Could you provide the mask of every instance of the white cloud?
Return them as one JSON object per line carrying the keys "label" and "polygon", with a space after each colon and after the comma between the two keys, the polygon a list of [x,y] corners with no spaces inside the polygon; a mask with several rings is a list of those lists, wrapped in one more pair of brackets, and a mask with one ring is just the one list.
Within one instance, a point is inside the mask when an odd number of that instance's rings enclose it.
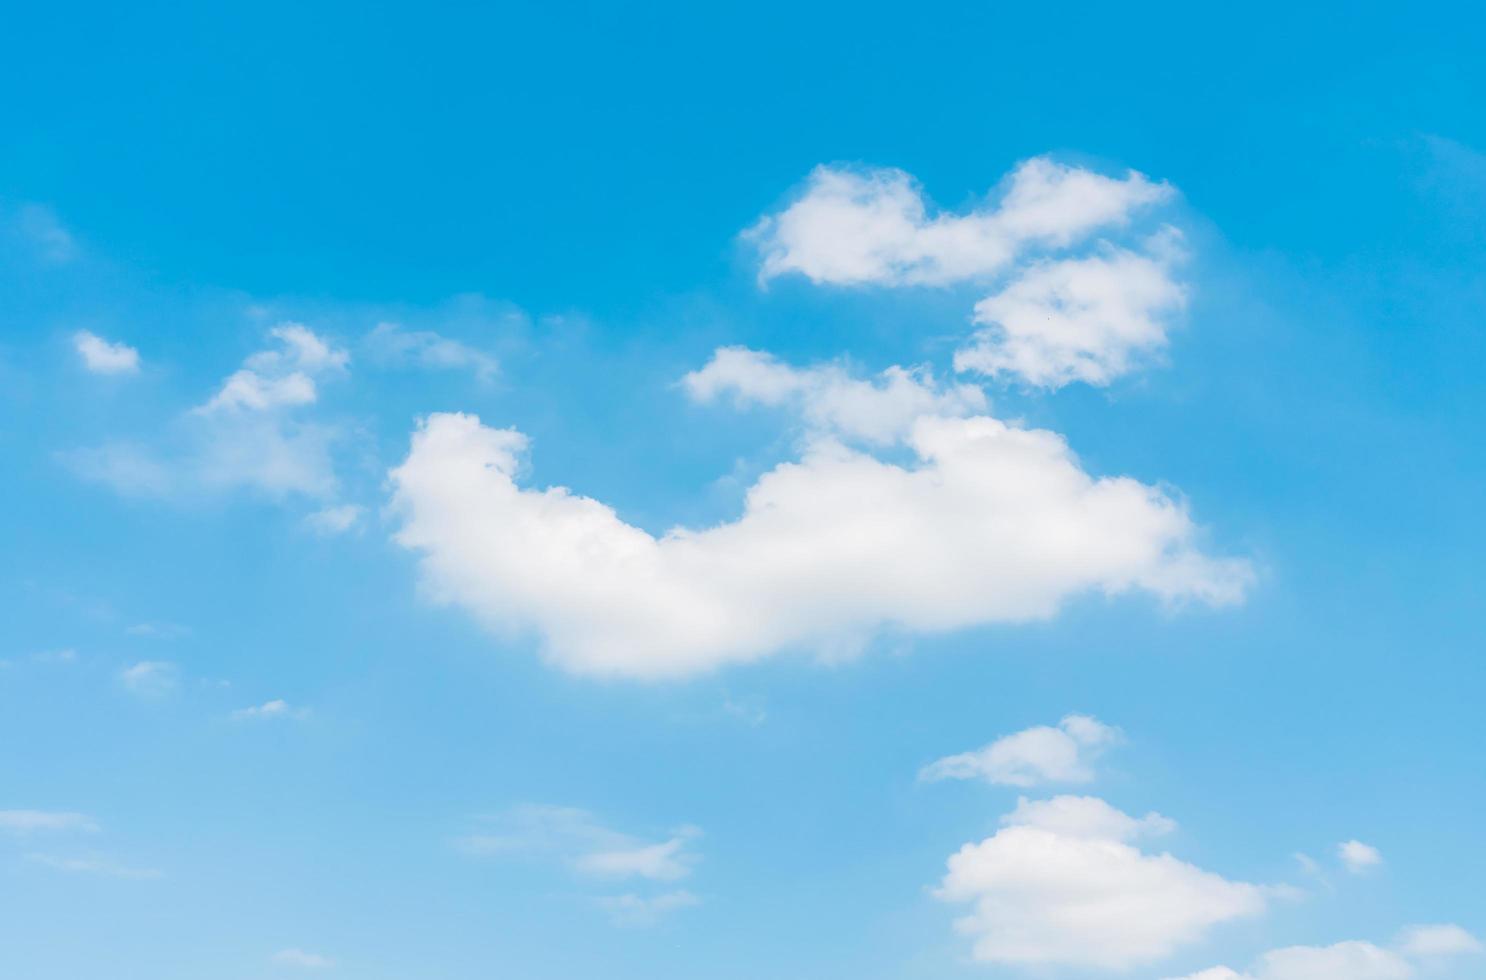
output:
{"label": "white cloud", "polygon": [[277,499],[291,495],[331,497],[337,484],[329,449],[340,434],[332,427],[301,421],[293,413],[318,400],[317,378],[343,371],[350,357],[298,323],[283,323],[268,332],[278,345],[249,356],[206,402],[189,411],[177,422],[174,451],[165,452],[125,441],[63,454],[63,459],[84,477],[102,482],[127,495],[173,499],[250,488]]}
{"label": "white cloud", "polygon": [[272,960],[275,964],[292,967],[311,969],[325,969],[335,966],[335,961],[329,957],[296,948],[288,948],[274,954]]}
{"label": "white cloud", "polygon": [[119,864],[109,859],[92,857],[61,857],[45,854],[28,854],[26,860],[60,871],[72,874],[83,874],[126,879],[149,880],[163,878],[163,873],[156,869],[133,867]]}
{"label": "white cloud", "polygon": [[1272,951],[1264,955],[1251,973],[1241,973],[1225,967],[1216,967],[1173,980],[1408,980],[1415,975],[1414,967],[1399,954],[1366,942],[1348,941],[1325,947],[1296,946]]}
{"label": "white cloud", "polygon": [[632,893],[598,898],[598,903],[619,923],[629,925],[650,925],[669,912],[700,905],[700,898],[687,890],[678,890],[649,897]]}
{"label": "white cloud", "polygon": [[[516,430],[489,428],[469,414],[436,414],[419,424],[407,459],[390,473],[398,543],[419,554],[423,589],[434,601],[460,606],[497,631],[534,630],[550,660],[574,672],[645,677],[678,676],[799,648],[844,655],[859,649],[881,628],[935,633],[979,624],[1046,619],[1075,595],[1143,591],[1161,598],[1221,604],[1240,600],[1252,573],[1243,561],[1210,558],[1199,549],[1197,530],[1180,499],[1128,477],[1092,477],[1055,432],[1018,428],[988,416],[920,415],[903,438],[914,462],[887,461],[849,447],[826,433],[812,434],[799,461],[776,466],[750,487],[739,519],[702,530],[675,528],[658,537],[622,521],[608,505],[561,488],[527,489],[517,482],[528,440]],[[856,424],[858,415],[829,414],[831,425]],[[855,430],[879,433],[903,427],[896,421]]]}
{"label": "white cloud", "polygon": [[140,361],[137,349],[120,342],[110,342],[84,329],[73,334],[73,345],[87,371],[98,374],[115,374],[134,373],[138,371]]}
{"label": "white cloud", "polygon": [[745,234],[761,251],[761,279],[797,272],[820,284],[934,285],[984,277],[999,272],[1029,247],[1064,247],[1101,228],[1122,226],[1136,210],[1171,197],[1171,189],[1132,171],[1122,178],[1109,178],[1084,169],[1057,164],[1043,157],[1022,163],[1008,178],[999,202],[961,214],[931,214],[920,189],[908,174],[892,169],[847,170],[821,166],[812,173],[803,194],[780,213],[766,218]]}
{"label": "white cloud", "polygon": [[638,878],[662,881],[675,881],[690,875],[698,857],[688,849],[701,832],[691,826],[680,828],[664,841],[647,842],[604,826],[589,812],[578,808],[544,805],[522,805],[504,813],[493,821],[493,829],[457,838],[455,847],[472,856],[544,856],[558,859],[580,875],[602,878]]}
{"label": "white cloud", "polygon": [[769,354],[740,347],[719,348],[705,367],[684,376],[681,384],[695,401],[710,402],[729,392],[738,405],[790,406],[813,428],[876,445],[891,445],[904,441],[917,419],[926,416],[958,417],[985,411],[987,399],[979,388],[963,384],[940,389],[927,369],[888,368],[874,382],[853,378],[841,364],[799,370],[781,362]]}
{"label": "white cloud", "polygon": [[696,857],[686,850],[690,841],[697,835],[693,829],[686,828],[670,839],[660,843],[640,846],[627,846],[609,850],[601,850],[579,856],[573,864],[581,873],[620,878],[635,876],[657,880],[675,880],[689,876]]}
{"label": "white cloud", "polygon": [[1350,840],[1337,845],[1337,854],[1348,871],[1354,874],[1362,874],[1382,864],[1384,859],[1376,848],[1356,840]]}
{"label": "white cloud", "polygon": [[433,331],[407,330],[395,323],[385,322],[377,325],[364,339],[363,343],[373,360],[383,364],[398,366],[413,366],[433,370],[469,370],[481,382],[489,381],[499,373],[499,363],[494,356],[456,340],[445,337]]}
{"label": "white cloud", "polygon": [[312,531],[323,536],[330,536],[345,533],[357,524],[364,513],[364,507],[352,504],[325,507],[304,517],[304,524]]}
{"label": "white cloud", "polygon": [[98,825],[90,818],[77,812],[15,809],[11,810],[0,810],[0,832],[25,835],[47,832],[74,832],[93,833],[98,831]]}
{"label": "white cloud", "polygon": [[1180,947],[1201,940],[1212,926],[1261,914],[1266,905],[1263,887],[1231,881],[1165,854],[1146,854],[1128,841],[1171,829],[1171,822],[1155,814],[1142,819],[1132,818],[1097,800],[1062,798],[1046,803],[1020,805],[994,837],[965,846],[948,860],[948,871],[936,894],[942,901],[973,903],[973,911],[956,922],[957,930],[973,939],[973,956],[984,963],[1062,965],[1121,970],[1160,959]]}
{"label": "white cloud", "polygon": [[349,360],[348,352],[334,347],[300,323],[286,322],[271,329],[268,334],[279,342],[279,347],[258,352],[247,359],[243,367],[228,377],[216,394],[196,411],[205,414],[220,412],[265,412],[280,408],[312,404],[318,399],[315,377],[344,370]]}
{"label": "white cloud", "polygon": [[1038,827],[1067,837],[1126,841],[1169,834],[1177,828],[1175,822],[1153,811],[1138,819],[1126,814],[1097,797],[1064,795],[1045,800],[1033,801],[1021,796],[1015,810],[1002,818],[1002,825]]}
{"label": "white cloud", "polygon": [[309,709],[293,707],[281,699],[274,699],[259,705],[236,710],[231,713],[231,719],[241,721],[283,719],[294,719],[301,720],[309,716]]}
{"label": "white cloud", "polygon": [[974,321],[983,327],[954,356],[955,369],[991,375],[1017,375],[1032,385],[1055,388],[1077,381],[1102,386],[1133,369],[1140,360],[1165,348],[1171,317],[1184,308],[1186,289],[1173,278],[1172,265],[1179,253],[1173,243],[1173,228],[1145,254],[1113,247],[1096,256],[1036,263],[1023,270],[1001,290],[975,304]]}
{"label": "white cloud", "polygon": [[1274,950],[1263,955],[1250,973],[1240,973],[1226,967],[1217,967],[1174,980],[1409,980],[1416,975],[1419,963],[1429,964],[1442,958],[1482,953],[1482,943],[1457,924],[1412,926],[1404,930],[1396,947],[1388,949],[1363,941],[1347,941],[1324,947],[1297,946]]}
{"label": "white cloud", "polygon": [[1034,157],[1008,176],[1000,201],[959,214],[931,215],[918,187],[908,175],[896,170],[850,171],[818,167],[799,199],[744,234],[760,248],[762,281],[795,272],[818,284],[901,286],[994,283],[997,290],[975,305],[974,321],[981,327],[955,355],[956,370],[1017,377],[1035,386],[1052,388],[1078,381],[1102,386],[1141,365],[1164,348],[1173,318],[1184,308],[1187,290],[1173,275],[1184,254],[1179,230],[1166,224],[1131,249],[1093,236],[1124,230],[1133,217],[1175,196],[1171,188],[1132,171],[1118,179]]}
{"label": "white cloud", "polygon": [[1462,927],[1452,924],[1410,926],[1404,930],[1399,942],[1400,951],[1412,957],[1431,958],[1483,953],[1486,949],[1478,939]]}
{"label": "white cloud", "polygon": [[179,687],[179,672],[174,664],[162,661],[141,661],[120,670],[119,680],[127,691],[137,696],[148,699],[157,699],[173,693]]}
{"label": "white cloud", "polygon": [[1038,726],[1005,736],[980,749],[939,759],[922,770],[919,778],[932,781],[947,779],[981,779],[995,784],[1028,787],[1052,782],[1083,783],[1094,779],[1092,764],[1104,749],[1120,740],[1119,730],[1103,724],[1088,716],[1068,715],[1056,727]]}

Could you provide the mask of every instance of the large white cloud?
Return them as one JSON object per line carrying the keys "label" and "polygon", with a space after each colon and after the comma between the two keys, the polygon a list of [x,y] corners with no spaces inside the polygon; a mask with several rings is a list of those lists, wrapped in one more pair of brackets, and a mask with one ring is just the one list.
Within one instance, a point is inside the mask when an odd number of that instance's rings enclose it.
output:
{"label": "large white cloud", "polygon": [[1164,853],[1144,853],[1132,841],[1170,830],[1174,824],[1157,814],[1135,819],[1093,798],[1063,797],[1042,803],[1022,803],[993,837],[965,846],[948,860],[948,870],[936,895],[945,902],[972,903],[972,912],[956,921],[957,930],[973,939],[973,957],[983,962],[1025,965],[1066,965],[1086,968],[1123,969],[1159,960],[1184,945],[1200,940],[1215,925],[1260,914],[1266,906],[1265,888],[1229,880]]}
{"label": "large white cloud", "polygon": [[1034,157],[1008,175],[998,200],[960,214],[932,214],[914,180],[902,171],[817,168],[796,200],[745,234],[759,248],[761,280],[797,273],[818,284],[893,287],[974,283],[996,289],[975,306],[973,321],[981,327],[954,357],[957,370],[1018,378],[1031,385],[1053,388],[1077,381],[1101,386],[1139,366],[1164,347],[1175,316],[1185,307],[1187,289],[1174,275],[1183,254],[1180,232],[1169,226],[1122,246],[1103,237],[1117,233],[1126,238],[1130,222],[1175,195],[1171,188],[1131,171],[1119,179]]}
{"label": "large white cloud", "polygon": [[[1250,575],[1246,563],[1206,556],[1183,502],[1129,477],[1094,477],[1084,471],[1064,441],[1053,432],[1020,428],[986,415],[935,415],[944,397],[965,410],[971,400],[939,393],[928,414],[901,413],[900,403],[917,405],[927,380],[890,372],[877,388],[839,399],[844,382],[828,372],[786,376],[774,387],[717,372],[718,361],[688,382],[691,388],[805,399],[805,415],[827,417],[828,429],[811,431],[799,460],[774,467],[750,488],[738,519],[705,529],[675,528],[658,537],[622,521],[609,505],[562,488],[526,488],[518,482],[528,439],[516,430],[493,428],[466,414],[433,414],[416,429],[407,459],[390,473],[398,542],[419,554],[423,588],[435,601],[461,606],[497,631],[534,630],[551,660],[574,672],[651,677],[685,674],[798,648],[840,654],[856,650],[881,628],[933,633],[977,624],[1045,619],[1076,594],[1143,591],[1164,599],[1225,603],[1240,599]],[[905,464],[871,455],[847,440],[880,442],[896,433],[914,461]]]}
{"label": "large white cloud", "polygon": [[1120,739],[1119,731],[1088,716],[1068,715],[1056,726],[1037,726],[1005,736],[977,750],[941,758],[923,769],[919,776],[926,780],[961,779],[981,779],[996,784],[1026,787],[1052,782],[1081,783],[1094,779],[1092,762],[1110,745]]}

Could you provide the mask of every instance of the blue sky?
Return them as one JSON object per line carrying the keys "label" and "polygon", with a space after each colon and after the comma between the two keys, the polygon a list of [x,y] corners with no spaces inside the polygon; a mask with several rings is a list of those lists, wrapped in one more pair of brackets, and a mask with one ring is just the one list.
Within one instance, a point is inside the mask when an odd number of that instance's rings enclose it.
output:
{"label": "blue sky", "polygon": [[986,5],[601,5],[426,9],[272,3],[201,10],[56,4],[11,13],[0,46],[0,372],[0,596],[0,974],[44,980],[331,978],[1200,978],[1204,980],[1460,980],[1483,971],[1486,782],[1480,519],[1486,338],[1486,72],[1479,12],[1278,5],[1215,13],[1178,5],[1051,12]]}

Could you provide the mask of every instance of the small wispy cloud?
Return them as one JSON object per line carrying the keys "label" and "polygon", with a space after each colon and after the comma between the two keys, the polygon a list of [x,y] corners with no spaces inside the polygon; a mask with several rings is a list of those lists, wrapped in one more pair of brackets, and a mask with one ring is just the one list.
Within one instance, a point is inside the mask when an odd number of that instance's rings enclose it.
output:
{"label": "small wispy cloud", "polygon": [[70,832],[96,833],[100,827],[89,817],[80,813],[68,811],[51,811],[28,809],[0,810],[0,831],[20,835],[43,833]]}
{"label": "small wispy cloud", "polygon": [[303,520],[304,525],[310,530],[322,536],[332,536],[347,532],[358,524],[364,512],[365,508],[354,504],[329,506],[313,512],[306,516]]}
{"label": "small wispy cloud", "polygon": [[582,875],[617,878],[636,877],[658,880],[674,880],[687,876],[698,858],[688,850],[689,844],[702,833],[691,825],[679,828],[666,840],[650,843],[604,826],[588,811],[570,807],[530,804],[516,807],[493,819],[493,831],[466,835],[455,840],[456,847],[469,855],[486,856],[519,854],[556,857]]}
{"label": "small wispy cloud", "polygon": [[125,879],[144,880],[158,879],[164,877],[163,872],[156,869],[126,866],[105,858],[87,857],[61,857],[47,854],[33,853],[26,856],[29,861],[60,871],[73,874],[83,874]]}
{"label": "small wispy cloud", "polygon": [[1383,860],[1381,853],[1374,847],[1357,840],[1350,840],[1337,845],[1337,855],[1348,871],[1354,874],[1362,874],[1382,864]]}
{"label": "small wispy cloud", "polygon": [[140,661],[121,670],[118,675],[121,684],[129,693],[144,699],[160,699],[173,693],[179,688],[179,671],[173,663],[162,661]]}
{"label": "small wispy cloud", "polygon": [[78,659],[78,655],[75,649],[69,648],[63,648],[54,650],[40,651],[31,654],[30,658],[33,662],[49,664],[68,664],[75,663]]}
{"label": "small wispy cloud", "polygon": [[86,370],[95,374],[111,375],[137,373],[141,364],[137,349],[121,342],[110,342],[89,331],[81,330],[72,335],[73,345]]}
{"label": "small wispy cloud", "polygon": [[297,948],[289,948],[278,951],[270,958],[277,965],[309,969],[326,969],[335,966],[335,961],[329,957]]}
{"label": "small wispy cloud", "polygon": [[678,890],[648,897],[632,893],[601,897],[596,902],[617,922],[624,925],[650,925],[666,914],[674,911],[699,905],[701,901],[697,896],[687,890]]}
{"label": "small wispy cloud", "polygon": [[168,622],[144,622],[127,626],[125,631],[128,635],[154,639],[176,639],[189,635],[191,631],[189,627],[179,624]]}
{"label": "small wispy cloud", "polygon": [[1123,736],[1119,730],[1088,716],[1072,714],[1067,716],[1056,726],[1036,726],[1003,737],[979,749],[939,759],[921,770],[919,778],[926,781],[953,779],[977,779],[1000,785],[1030,787],[1048,783],[1085,783],[1095,778],[1093,763],[1107,748],[1120,742]]}
{"label": "small wispy cloud", "polygon": [[[699,860],[692,845],[702,832],[693,826],[678,827],[665,840],[648,841],[608,828],[586,810],[570,807],[530,804],[516,807],[490,820],[491,829],[455,839],[456,849],[475,857],[533,857],[554,860],[581,877],[597,880],[634,880],[671,883],[690,876]],[[699,900],[688,891],[676,890],[651,895],[635,893],[594,899],[618,921],[637,924],[652,921],[664,912],[696,904]]]}
{"label": "small wispy cloud", "polygon": [[383,322],[365,336],[363,344],[373,361],[388,366],[409,366],[432,370],[468,370],[481,382],[489,381],[497,375],[500,366],[494,356],[457,340],[427,330],[407,330],[395,323]]}
{"label": "small wispy cloud", "polygon": [[236,721],[246,721],[284,719],[301,720],[308,717],[310,712],[305,708],[295,708],[282,699],[274,699],[262,704],[233,711],[230,717]]}
{"label": "small wispy cloud", "polygon": [[33,203],[21,206],[16,213],[16,226],[23,237],[30,241],[42,259],[52,264],[64,264],[78,257],[80,249],[73,234],[67,229],[52,209],[44,205]]}

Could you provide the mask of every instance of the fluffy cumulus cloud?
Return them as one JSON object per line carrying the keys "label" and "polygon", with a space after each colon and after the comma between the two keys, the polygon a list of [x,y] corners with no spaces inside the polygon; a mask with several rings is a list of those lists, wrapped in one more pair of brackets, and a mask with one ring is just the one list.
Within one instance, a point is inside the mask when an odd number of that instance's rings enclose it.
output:
{"label": "fluffy cumulus cloud", "polygon": [[318,401],[320,382],[345,371],[350,355],[299,323],[283,323],[268,332],[275,345],[250,356],[203,403],[182,415],[160,447],[120,441],[68,453],[63,457],[77,472],[131,496],[181,498],[240,489],[254,490],[276,499],[291,496],[329,497],[337,486],[330,450],[338,435],[334,428],[304,420],[298,412]]}
{"label": "fluffy cumulus cloud", "polygon": [[1030,248],[1065,247],[1101,228],[1126,224],[1134,211],[1170,197],[1170,188],[1132,171],[1118,179],[1036,157],[1018,166],[1004,182],[997,201],[961,214],[931,214],[923,193],[911,176],[895,169],[853,170],[823,166],[813,171],[802,193],[781,212],[765,218],[746,234],[761,250],[761,278],[768,279],[790,273],[802,274],[814,282],[847,285],[939,285],[996,274]]}
{"label": "fluffy cumulus cloud", "polygon": [[738,519],[705,529],[676,528],[658,536],[624,523],[609,505],[561,487],[533,488],[519,482],[528,440],[517,430],[488,427],[469,414],[436,414],[419,424],[406,460],[390,473],[397,542],[419,554],[423,588],[434,601],[461,606],[497,631],[534,630],[551,660],[574,672],[650,677],[682,675],[796,648],[841,655],[858,650],[879,629],[937,632],[980,624],[1043,619],[1077,594],[1144,592],[1161,598],[1220,604],[1240,599],[1251,574],[1245,562],[1208,556],[1183,501],[1130,477],[1095,477],[1084,470],[1061,436],[980,415],[977,397],[959,389],[941,390],[922,374],[889,371],[874,382],[854,382],[832,369],[790,370],[761,355],[725,350],[684,384],[698,398],[729,392],[740,399],[795,405],[809,424],[800,459],[770,469],[749,489]]}
{"label": "fluffy cumulus cloud", "polygon": [[1116,178],[1034,157],[1013,170],[992,202],[960,214],[932,213],[918,185],[902,171],[818,168],[795,200],[745,234],[759,248],[761,280],[797,273],[818,284],[898,287],[966,283],[994,288],[973,310],[978,330],[956,354],[956,370],[1017,378],[1036,387],[1058,387],[1075,381],[1103,385],[1134,369],[1166,345],[1168,330],[1185,305],[1186,289],[1175,276],[1183,254],[1178,230],[1170,226],[1122,244],[1106,236],[1127,234],[1131,222],[1174,196],[1171,188],[1132,171]]}
{"label": "fluffy cumulus cloud", "polygon": [[97,374],[126,374],[138,372],[140,359],[137,350],[121,342],[110,342],[88,331],[78,331],[73,336],[73,345],[86,371]]}
{"label": "fluffy cumulus cloud", "polygon": [[975,304],[973,320],[982,327],[954,354],[955,369],[990,375],[1015,375],[1034,385],[1053,388],[1077,381],[1102,386],[1133,369],[1140,358],[1165,347],[1170,318],[1185,307],[1186,290],[1171,274],[1181,255],[1174,230],[1153,238],[1146,252],[1113,247],[1098,255],[1035,263],[998,291]]}
{"label": "fluffy cumulus cloud", "polygon": [[956,922],[956,929],[973,940],[973,956],[982,962],[1021,965],[1064,965],[1091,969],[1125,969],[1161,959],[1182,946],[1201,940],[1214,925],[1259,915],[1267,905],[1264,887],[1230,880],[1163,853],[1147,853],[1135,841],[1172,830],[1173,823],[1156,813],[1137,819],[1093,798],[1063,797],[1039,803],[1022,802],[993,837],[967,845],[949,859],[948,870],[936,894],[944,902],[971,904],[972,910]]}
{"label": "fluffy cumulus cloud", "polygon": [[1094,779],[1093,763],[1106,748],[1119,741],[1121,732],[1088,716],[1068,715],[1056,727],[1036,726],[1001,738],[977,750],[939,759],[922,770],[919,777],[929,781],[949,779],[977,779],[1001,785],[1029,787],[1046,783],[1083,783]]}

